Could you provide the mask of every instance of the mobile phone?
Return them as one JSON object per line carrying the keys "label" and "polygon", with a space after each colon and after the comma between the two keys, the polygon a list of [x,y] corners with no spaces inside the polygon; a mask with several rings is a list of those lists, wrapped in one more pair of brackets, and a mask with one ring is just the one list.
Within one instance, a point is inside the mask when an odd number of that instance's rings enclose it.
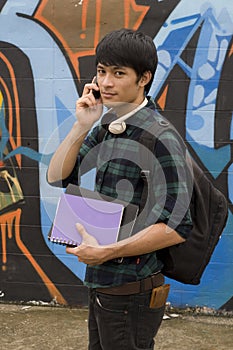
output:
{"label": "mobile phone", "polygon": [[93,89],[92,92],[95,98],[96,99],[100,99],[100,91],[97,91]]}
{"label": "mobile phone", "polygon": [[[92,92],[95,98],[96,99],[100,99],[101,95],[100,96],[100,91],[95,91],[97,90],[92,89]],[[98,83],[96,77],[95,78],[93,82],[98,86]]]}

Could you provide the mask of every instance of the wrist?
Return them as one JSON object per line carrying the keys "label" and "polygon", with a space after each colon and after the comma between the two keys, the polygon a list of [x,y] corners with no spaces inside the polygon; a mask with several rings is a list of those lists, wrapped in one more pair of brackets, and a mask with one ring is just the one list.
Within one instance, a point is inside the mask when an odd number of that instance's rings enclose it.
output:
{"label": "wrist", "polygon": [[82,138],[84,139],[91,128],[91,126],[83,125],[82,125],[77,121],[76,121],[70,131],[69,134],[71,142],[74,143]]}
{"label": "wrist", "polygon": [[103,255],[102,255],[104,262],[112,260],[119,258],[121,258],[121,252],[120,254],[119,247],[114,243],[106,246],[102,246],[103,250]]}

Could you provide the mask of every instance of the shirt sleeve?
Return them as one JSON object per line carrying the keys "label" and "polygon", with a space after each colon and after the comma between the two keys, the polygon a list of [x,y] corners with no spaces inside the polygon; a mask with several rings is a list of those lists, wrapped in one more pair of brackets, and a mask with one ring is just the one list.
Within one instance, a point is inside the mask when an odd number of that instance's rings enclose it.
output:
{"label": "shirt sleeve", "polygon": [[192,227],[192,221],[189,207],[192,193],[192,182],[189,177],[189,172],[184,150],[174,134],[170,132],[164,132],[160,137],[156,144],[155,151],[155,159],[153,173],[152,188],[150,189],[150,193],[154,199],[152,208],[147,219],[146,224],[147,225],[157,222],[163,222],[180,234],[184,238],[186,239]]}

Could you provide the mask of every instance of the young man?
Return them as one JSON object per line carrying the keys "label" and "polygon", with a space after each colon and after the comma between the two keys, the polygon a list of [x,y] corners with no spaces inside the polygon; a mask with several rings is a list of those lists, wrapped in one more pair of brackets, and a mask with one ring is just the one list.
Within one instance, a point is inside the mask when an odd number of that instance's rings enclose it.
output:
{"label": "young man", "polygon": [[[188,208],[189,204],[186,195],[188,191],[185,175],[185,160],[184,153],[175,136],[169,132],[163,133],[163,137],[157,141],[155,150],[151,157],[154,173],[150,191],[154,196],[147,215],[142,215],[143,211],[141,200],[143,188],[139,155],[139,138],[145,127],[148,131],[158,116],[152,98],[146,97],[152,82],[157,64],[157,55],[155,46],[151,38],[141,33],[126,29],[121,29],[108,34],[101,40],[96,49],[97,81],[85,85],[82,95],[76,103],[77,120],[67,136],[55,152],[48,169],[48,182],[55,183],[61,179],[64,187],[70,182],[78,184],[79,171],[83,173],[97,166],[96,190],[109,196],[137,204],[141,210],[136,226],[136,233],[128,238],[110,245],[100,246],[93,236],[81,225],[77,223],[77,228],[83,239],[80,247],[66,247],[67,253],[76,255],[79,260],[87,264],[85,283],[89,288],[89,350],[114,350],[153,349],[155,336],[161,323],[165,308],[166,297],[163,274],[161,274],[162,262],[157,258],[156,251],[162,248],[183,242],[188,234],[192,226]],[[111,112],[103,116],[101,123],[94,127],[92,126],[101,118],[103,105]],[[152,290],[161,296],[151,307]],[[104,127],[103,142],[99,141],[99,134]],[[100,97],[96,99],[93,93],[100,91]],[[174,210],[178,211],[178,215],[174,215]]]}

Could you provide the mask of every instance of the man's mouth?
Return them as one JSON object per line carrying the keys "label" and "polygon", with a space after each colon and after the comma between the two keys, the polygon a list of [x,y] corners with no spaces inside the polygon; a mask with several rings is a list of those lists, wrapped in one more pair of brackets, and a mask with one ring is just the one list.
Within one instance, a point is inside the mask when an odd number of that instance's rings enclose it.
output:
{"label": "man's mouth", "polygon": [[116,94],[116,93],[109,92],[103,91],[105,92],[101,92],[101,94],[102,98],[106,98],[107,99],[112,98],[117,95]]}

